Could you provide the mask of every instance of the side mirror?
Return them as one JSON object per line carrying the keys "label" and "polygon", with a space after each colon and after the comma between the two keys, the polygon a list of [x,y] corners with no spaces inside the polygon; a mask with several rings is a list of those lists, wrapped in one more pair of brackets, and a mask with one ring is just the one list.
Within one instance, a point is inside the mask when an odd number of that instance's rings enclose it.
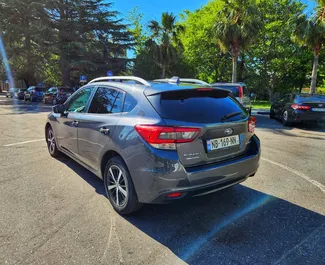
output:
{"label": "side mirror", "polygon": [[53,108],[52,108],[54,113],[56,113],[63,114],[66,110],[64,105],[63,104],[60,104],[53,106]]}

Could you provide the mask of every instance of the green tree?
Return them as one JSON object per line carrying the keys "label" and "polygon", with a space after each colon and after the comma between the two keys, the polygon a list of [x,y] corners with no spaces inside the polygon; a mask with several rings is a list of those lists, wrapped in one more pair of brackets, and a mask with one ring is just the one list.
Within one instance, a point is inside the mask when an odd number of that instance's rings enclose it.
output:
{"label": "green tree", "polygon": [[237,82],[237,64],[240,53],[246,50],[257,37],[262,26],[259,19],[260,15],[259,10],[255,1],[247,0],[225,0],[224,8],[217,14],[217,21],[215,25],[215,31],[220,47],[223,52],[230,52],[233,59],[232,82]]}
{"label": "green tree", "polygon": [[155,62],[161,69],[162,71],[161,77],[164,78],[166,77],[166,69],[170,66],[172,62],[179,60],[179,51],[181,48],[181,44],[179,40],[179,34],[185,29],[180,25],[176,24],[176,17],[171,13],[166,12],[162,14],[161,23],[155,20],[150,21],[148,27],[152,34],[150,39],[145,44],[149,51],[149,52],[153,54]]}
{"label": "green tree", "polygon": [[325,24],[320,21],[317,17],[307,18],[306,14],[302,13],[297,13],[294,18],[291,22],[293,25],[293,36],[296,41],[300,44],[307,47],[313,51],[314,58],[313,63],[313,68],[312,72],[311,79],[310,93],[315,93],[316,91],[317,77],[317,73],[319,61],[319,56],[325,42]]}

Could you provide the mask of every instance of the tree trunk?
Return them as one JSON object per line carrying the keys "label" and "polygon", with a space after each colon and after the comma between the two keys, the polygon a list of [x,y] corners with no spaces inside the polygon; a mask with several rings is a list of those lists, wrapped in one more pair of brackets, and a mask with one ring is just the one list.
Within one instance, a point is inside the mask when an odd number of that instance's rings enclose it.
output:
{"label": "tree trunk", "polygon": [[233,62],[232,77],[232,81],[234,84],[237,80],[237,66],[238,58],[238,54],[235,54],[233,58]]}
{"label": "tree trunk", "polygon": [[314,52],[313,70],[312,72],[311,83],[310,93],[313,94],[317,93],[316,92],[317,75],[318,64],[319,58],[319,51],[315,49]]}
{"label": "tree trunk", "polygon": [[162,69],[162,77],[163,79],[166,78],[166,66],[167,65],[163,64]]}

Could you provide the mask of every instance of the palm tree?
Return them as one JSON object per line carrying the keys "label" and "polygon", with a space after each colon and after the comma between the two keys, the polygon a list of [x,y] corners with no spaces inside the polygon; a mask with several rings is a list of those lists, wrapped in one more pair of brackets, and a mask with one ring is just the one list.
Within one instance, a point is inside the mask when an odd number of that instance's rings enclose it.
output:
{"label": "palm tree", "polygon": [[215,25],[215,31],[219,46],[223,52],[231,52],[233,60],[232,82],[237,82],[237,66],[238,58],[243,50],[244,52],[257,37],[262,25],[259,18],[260,16],[257,6],[252,1],[242,0],[225,0],[224,8],[217,14],[218,21]]}
{"label": "palm tree", "polygon": [[313,66],[311,81],[310,93],[313,94],[316,92],[317,74],[318,65],[319,59],[319,55],[322,48],[325,43],[325,23],[322,22],[321,18],[317,16],[312,16],[309,20],[305,14],[297,14],[294,18],[294,20],[290,22],[293,23],[293,36],[294,40],[301,44],[302,46],[306,46],[312,50],[314,55]]}
{"label": "palm tree", "polygon": [[156,64],[162,69],[162,78],[166,78],[166,72],[167,68],[173,60],[176,60],[178,56],[178,49],[182,46],[177,35],[185,29],[180,25],[176,25],[176,17],[171,13],[166,12],[162,14],[161,23],[155,20],[150,21],[148,27],[152,34],[150,39],[146,42],[146,45],[153,55],[155,59]]}

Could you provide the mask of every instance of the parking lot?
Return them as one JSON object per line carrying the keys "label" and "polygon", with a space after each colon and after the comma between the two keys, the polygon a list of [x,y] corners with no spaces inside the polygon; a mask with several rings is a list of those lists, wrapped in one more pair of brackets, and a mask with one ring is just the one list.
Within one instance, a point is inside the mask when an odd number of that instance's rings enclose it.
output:
{"label": "parking lot", "polygon": [[268,115],[257,114],[257,127],[256,134],[261,138],[262,154],[260,167],[257,174],[240,185],[209,195],[168,205],[148,205],[132,216],[124,217],[117,215],[106,198],[103,183],[91,173],[69,158],[63,157],[57,160],[49,156],[44,136],[44,127],[46,116],[51,110],[51,106],[36,102],[26,102],[0,97],[0,264],[172,264],[303,264],[325,264],[325,128],[319,125],[307,124],[295,128],[283,127],[279,122],[269,119]]}

